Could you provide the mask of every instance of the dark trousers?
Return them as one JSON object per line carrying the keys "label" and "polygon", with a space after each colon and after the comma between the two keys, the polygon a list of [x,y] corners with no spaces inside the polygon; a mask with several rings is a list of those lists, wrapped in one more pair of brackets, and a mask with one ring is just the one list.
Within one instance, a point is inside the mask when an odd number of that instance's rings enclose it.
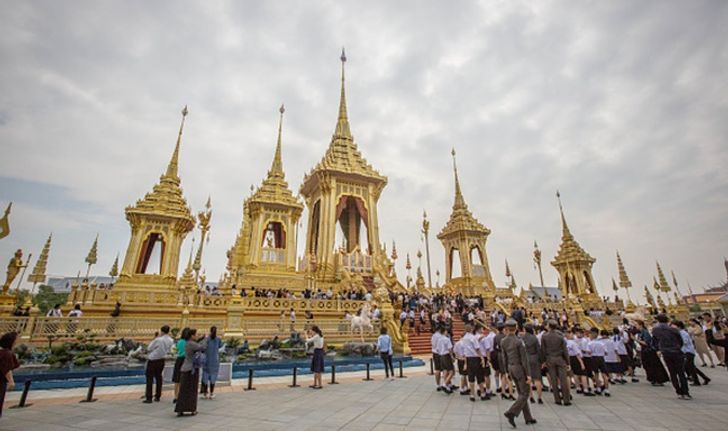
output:
{"label": "dark trousers", "polygon": [[527,383],[527,372],[520,366],[515,366],[513,365],[508,367],[509,373],[518,393],[518,398],[506,412],[509,415],[516,417],[522,412],[524,413],[524,418],[528,421],[533,420],[528,402],[528,398],[530,391],[529,385]]}
{"label": "dark trousers", "polygon": [[673,387],[678,395],[689,395],[688,383],[685,371],[685,355],[681,352],[663,352],[662,355],[668,370]]}
{"label": "dark trousers", "polygon": [[392,356],[391,354],[382,352],[380,356],[384,364],[385,374],[387,378],[389,378],[391,372],[391,376],[394,377],[395,375],[392,362]]}
{"label": "dark trousers", "polygon": [[152,399],[152,388],[153,382],[156,382],[156,388],[154,396],[158,401],[161,397],[163,381],[163,372],[165,364],[165,359],[160,359],[158,360],[152,360],[148,361],[145,373],[146,381],[146,400],[151,401]]}
{"label": "dark trousers", "polygon": [[6,382],[4,377],[0,377],[0,418],[2,415],[2,411],[5,397],[7,389],[7,382]]}
{"label": "dark trousers", "polygon": [[699,383],[699,377],[702,377],[704,381],[710,380],[704,373],[695,366],[694,361],[696,355],[693,353],[685,353],[685,371],[687,375],[695,384]]}

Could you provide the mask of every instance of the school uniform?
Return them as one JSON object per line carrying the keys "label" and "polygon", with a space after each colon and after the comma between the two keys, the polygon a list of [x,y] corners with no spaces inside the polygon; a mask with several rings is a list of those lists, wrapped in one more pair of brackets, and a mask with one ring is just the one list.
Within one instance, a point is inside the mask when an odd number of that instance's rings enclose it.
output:
{"label": "school uniform", "polygon": [[582,355],[582,360],[584,364],[584,368],[585,374],[588,378],[593,378],[593,375],[591,361],[591,353],[588,348],[589,338],[587,337],[581,337],[575,339],[580,348]]}
{"label": "school uniform", "polygon": [[612,339],[615,345],[616,352],[619,357],[622,370],[621,372],[624,373],[629,368],[631,368],[632,361],[628,353],[627,347],[624,341],[625,339],[620,335],[614,335]]}
{"label": "school uniform", "polygon": [[591,370],[593,374],[601,373],[606,374],[607,370],[604,358],[606,354],[606,350],[604,345],[599,339],[589,340],[587,347],[591,354]]}
{"label": "school uniform", "polygon": [[436,350],[439,360],[440,369],[443,371],[452,371],[454,370],[451,352],[453,347],[453,345],[449,337],[442,335],[437,340]]}
{"label": "school uniform", "polygon": [[577,376],[582,376],[586,375],[585,369],[582,366],[579,360],[582,356],[581,350],[576,340],[571,339],[567,339],[566,341],[569,358],[569,363],[572,373]]}
{"label": "school uniform", "polygon": [[619,357],[617,351],[614,341],[610,338],[602,338],[601,341],[605,348],[605,354],[604,358],[606,369],[608,373],[616,374],[623,373],[622,365]]}
{"label": "school uniform", "polygon": [[[486,358],[490,357],[494,350],[494,346],[495,334],[490,333],[486,336],[481,337],[479,341],[480,351],[482,355]],[[490,361],[485,360],[485,366],[482,366],[482,373],[484,377],[489,377],[491,374],[491,370]]]}
{"label": "school uniform", "polygon": [[465,366],[465,359],[464,346],[462,338],[457,342],[456,342],[453,348],[453,351],[457,359],[457,365],[458,373],[462,376],[466,376],[467,374]]}
{"label": "school uniform", "polygon": [[439,339],[442,335],[438,332],[435,332],[431,338],[431,348],[433,364],[435,371],[442,371],[439,355],[437,352],[437,344]]}
{"label": "school uniform", "polygon": [[463,337],[463,350],[466,360],[468,382],[472,383],[476,382],[480,383],[484,383],[484,376],[481,369],[481,359],[479,342],[476,336],[471,333],[466,333]]}

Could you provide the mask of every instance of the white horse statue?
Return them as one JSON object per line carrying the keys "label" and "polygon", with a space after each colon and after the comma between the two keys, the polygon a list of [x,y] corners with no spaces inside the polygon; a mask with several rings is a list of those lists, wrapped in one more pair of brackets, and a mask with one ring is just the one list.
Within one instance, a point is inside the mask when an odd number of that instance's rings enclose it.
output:
{"label": "white horse statue", "polygon": [[370,311],[370,307],[369,304],[364,304],[358,315],[353,317],[351,320],[351,332],[353,333],[358,327],[362,343],[364,340],[364,329],[367,328],[368,333],[373,332],[373,326],[369,315]]}

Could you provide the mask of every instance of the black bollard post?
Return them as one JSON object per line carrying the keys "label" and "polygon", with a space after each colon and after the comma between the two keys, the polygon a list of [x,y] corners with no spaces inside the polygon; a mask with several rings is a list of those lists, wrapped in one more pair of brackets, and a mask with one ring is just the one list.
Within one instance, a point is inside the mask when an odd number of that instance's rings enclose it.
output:
{"label": "black bollard post", "polygon": [[246,388],[244,388],[244,391],[254,391],[255,389],[253,386],[253,373],[254,373],[253,369],[249,369],[248,376],[248,383]]}
{"label": "black bollard post", "polygon": [[366,378],[362,380],[365,381],[370,381],[375,380],[370,377],[370,364],[368,361],[366,364]]}
{"label": "black bollard post", "polygon": [[94,392],[97,379],[97,376],[93,376],[91,379],[88,390],[87,394],[86,399],[79,401],[82,403],[86,403],[93,402],[97,401],[97,399],[93,397]]}
{"label": "black bollard post", "polygon": [[297,367],[294,367],[293,370],[292,384],[288,386],[292,388],[299,387],[301,386],[297,384]]}
{"label": "black bollard post", "polygon": [[399,360],[399,374],[398,378],[407,378],[407,377],[403,375],[403,361],[401,360]]}
{"label": "black bollard post", "polygon": [[10,408],[23,408],[31,406],[33,404],[26,403],[27,397],[31,384],[31,380],[27,380],[26,382],[25,380],[23,391],[20,399],[18,405],[16,405]]}
{"label": "black bollard post", "polygon": [[433,360],[434,359],[430,358],[430,370],[429,375],[434,375],[434,365]]}
{"label": "black bollard post", "polygon": [[335,363],[332,363],[331,366],[331,380],[328,384],[335,385],[340,383],[336,382],[336,372]]}

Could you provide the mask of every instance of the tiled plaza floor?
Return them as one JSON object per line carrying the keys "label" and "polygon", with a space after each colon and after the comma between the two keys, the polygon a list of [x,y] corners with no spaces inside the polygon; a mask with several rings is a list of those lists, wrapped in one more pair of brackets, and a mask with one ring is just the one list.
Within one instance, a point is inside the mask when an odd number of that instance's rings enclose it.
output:
{"label": "tiled plaza floor", "polygon": [[[23,409],[6,409],[0,421],[0,430],[66,430],[75,429],[98,430],[175,430],[179,429],[216,430],[360,430],[510,430],[502,415],[511,403],[499,400],[471,403],[467,398],[455,394],[448,396],[435,391],[433,379],[421,370],[404,380],[386,381],[379,376],[373,382],[362,382],[359,375],[341,375],[342,384],[326,387],[322,390],[312,390],[306,387],[291,389],[281,383],[261,384],[256,391],[243,392],[238,384],[230,387],[212,401],[200,400],[198,404],[199,415],[192,417],[176,418],[167,392],[161,403],[143,404],[139,401],[140,387],[113,396],[111,389],[95,403],[79,404],[77,392],[74,399],[59,397],[50,403],[39,400],[31,407]],[[678,400],[670,386],[654,388],[643,382],[615,387],[611,398],[577,396],[572,407],[555,406],[549,394],[545,394],[546,405],[531,405],[539,424],[526,427],[522,417],[517,419],[518,429],[563,430],[707,430],[716,431],[728,429],[728,373],[724,368],[704,369],[713,380],[710,385],[692,388],[693,401]],[[309,380],[299,382],[308,386]],[[5,406],[16,404],[13,400]]]}

